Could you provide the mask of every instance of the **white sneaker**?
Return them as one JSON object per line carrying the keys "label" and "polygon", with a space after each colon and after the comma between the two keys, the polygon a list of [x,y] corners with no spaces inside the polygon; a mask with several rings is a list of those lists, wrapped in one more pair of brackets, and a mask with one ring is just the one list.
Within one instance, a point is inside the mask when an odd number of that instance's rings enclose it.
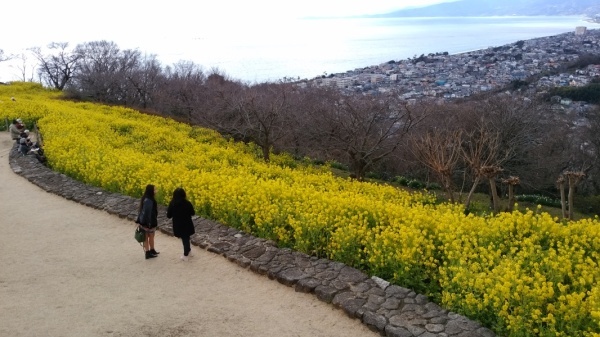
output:
{"label": "white sneaker", "polygon": [[185,262],[186,261],[188,261],[188,257],[183,255],[180,257],[181,260]]}

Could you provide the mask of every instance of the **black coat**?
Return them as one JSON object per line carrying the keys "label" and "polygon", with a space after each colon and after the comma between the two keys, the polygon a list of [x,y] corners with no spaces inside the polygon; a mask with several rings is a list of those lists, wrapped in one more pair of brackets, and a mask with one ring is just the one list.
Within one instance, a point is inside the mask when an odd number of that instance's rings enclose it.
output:
{"label": "black coat", "polygon": [[157,208],[157,204],[155,200],[146,197],[143,201],[143,206],[138,218],[139,223],[146,227],[153,228],[157,227],[158,223],[157,218],[158,213]]}
{"label": "black coat", "polygon": [[172,217],[173,226],[174,237],[190,236],[195,233],[195,229],[192,220],[192,216],[195,215],[195,211],[191,203],[187,200],[183,200],[175,203],[171,202],[169,205],[167,211],[167,217],[171,219]]}

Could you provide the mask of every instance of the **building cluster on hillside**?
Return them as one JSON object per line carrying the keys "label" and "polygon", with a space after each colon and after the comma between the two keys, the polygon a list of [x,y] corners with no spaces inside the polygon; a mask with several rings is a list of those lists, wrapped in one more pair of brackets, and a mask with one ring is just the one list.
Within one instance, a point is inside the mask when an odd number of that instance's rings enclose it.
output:
{"label": "building cluster on hillside", "polygon": [[542,89],[558,86],[580,86],[588,84],[592,78],[600,75],[600,65],[590,65],[573,73],[564,70],[565,66],[575,61],[583,54],[591,54],[600,55],[600,29],[589,30],[584,27],[577,27],[574,32],[522,41],[502,46],[453,55],[446,53],[431,54],[400,61],[392,61],[382,64],[309,80],[301,85],[307,85],[334,86],[345,92],[361,92],[369,94],[377,94],[395,91],[405,100],[418,100],[428,98],[439,100],[467,97],[476,93],[504,88],[509,84],[537,77],[538,81],[529,84]]}

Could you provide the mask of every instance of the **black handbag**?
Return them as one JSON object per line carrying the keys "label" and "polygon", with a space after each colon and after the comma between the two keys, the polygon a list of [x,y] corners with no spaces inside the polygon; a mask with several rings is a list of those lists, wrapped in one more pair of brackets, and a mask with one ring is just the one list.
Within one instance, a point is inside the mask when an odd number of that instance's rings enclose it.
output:
{"label": "black handbag", "polygon": [[145,232],[138,226],[135,231],[135,235],[134,236],[136,241],[140,243],[144,242],[145,240]]}

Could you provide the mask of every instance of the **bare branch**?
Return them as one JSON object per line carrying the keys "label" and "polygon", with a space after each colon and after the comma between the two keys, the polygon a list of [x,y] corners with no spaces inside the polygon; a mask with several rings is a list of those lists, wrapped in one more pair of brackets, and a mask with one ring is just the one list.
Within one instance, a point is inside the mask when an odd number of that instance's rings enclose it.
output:
{"label": "bare branch", "polygon": [[460,130],[452,131],[443,131],[437,128],[416,139],[412,143],[413,153],[418,160],[435,172],[450,201],[454,203],[454,194],[453,189],[452,176],[459,161],[461,153],[462,132]]}
{"label": "bare branch", "polygon": [[74,76],[77,69],[77,63],[81,55],[72,51],[68,51],[68,43],[64,42],[54,42],[47,45],[50,53],[46,55],[44,55],[39,47],[31,48],[30,50],[38,60],[39,64],[38,72],[42,80],[54,88],[59,90],[63,90],[67,84]]}

